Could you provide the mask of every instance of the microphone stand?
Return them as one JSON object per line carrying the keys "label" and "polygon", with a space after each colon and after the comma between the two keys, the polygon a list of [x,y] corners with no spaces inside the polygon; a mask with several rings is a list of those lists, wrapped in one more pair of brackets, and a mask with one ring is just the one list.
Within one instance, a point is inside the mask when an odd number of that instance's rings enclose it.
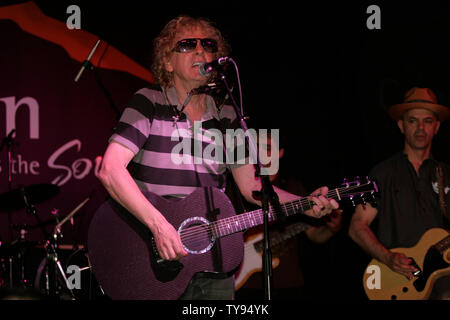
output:
{"label": "microphone stand", "polygon": [[81,76],[85,68],[87,68],[92,71],[93,71],[94,75],[95,78],[99,86],[105,95],[112,109],[115,111],[117,121],[120,117],[120,112],[117,108],[111,96],[111,95],[104,85],[99,75],[99,74],[93,65],[90,61],[94,53],[101,41],[102,40],[98,40],[96,44],[94,46],[89,55],[82,65],[82,67],[76,77],[74,81],[77,82]]}
{"label": "microphone stand", "polygon": [[[0,151],[2,150],[4,145],[6,145],[7,154],[8,170],[8,191],[12,191],[12,154],[11,150],[13,145],[14,145],[14,140],[13,135],[16,130],[17,129],[12,129],[7,136],[3,139],[0,147]],[[12,214],[10,210],[8,210],[9,235],[9,239],[11,243],[13,240],[12,217]]]}
{"label": "microphone stand", "polygon": [[[262,167],[256,147],[256,143],[250,134],[245,134],[249,142],[250,156],[253,155],[256,160],[256,171],[255,176],[259,176],[261,179],[262,187],[261,192],[256,192],[262,196],[262,208],[264,220],[264,245],[262,262],[263,266],[265,300],[271,300],[272,280],[272,256],[270,244],[269,229],[269,205],[270,201],[277,209],[279,206],[279,199],[273,188],[268,175],[261,175],[261,171]],[[229,96],[232,102],[232,104],[239,119],[240,125],[244,132],[248,133],[248,128],[243,115],[241,114],[240,109],[235,101],[230,88],[227,82],[226,77],[223,72],[219,72],[219,75],[227,90]]]}
{"label": "microphone stand", "polygon": [[111,107],[114,111],[116,114],[116,119],[118,120],[120,117],[120,112],[117,108],[111,96],[111,95],[104,85],[100,77],[99,73],[94,67],[90,61],[88,61],[89,69],[93,71],[94,75],[95,78],[99,86],[105,95]]}

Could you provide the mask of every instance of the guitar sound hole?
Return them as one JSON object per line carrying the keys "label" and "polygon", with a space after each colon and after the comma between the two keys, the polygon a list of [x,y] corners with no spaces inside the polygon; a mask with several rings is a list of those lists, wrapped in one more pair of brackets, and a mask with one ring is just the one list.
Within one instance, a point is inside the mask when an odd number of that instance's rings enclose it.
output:
{"label": "guitar sound hole", "polygon": [[201,254],[206,252],[210,250],[214,243],[214,239],[209,223],[209,221],[201,217],[194,217],[186,220],[181,224],[178,231],[184,247],[187,252],[193,254]]}

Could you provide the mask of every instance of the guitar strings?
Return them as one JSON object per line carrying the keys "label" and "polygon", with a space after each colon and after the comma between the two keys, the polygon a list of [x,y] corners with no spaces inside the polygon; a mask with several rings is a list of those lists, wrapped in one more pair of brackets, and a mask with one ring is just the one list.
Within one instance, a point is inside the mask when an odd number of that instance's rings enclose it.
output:
{"label": "guitar strings", "polygon": [[[214,238],[220,237],[222,232],[225,231],[229,234],[235,233],[243,230],[249,227],[241,227],[240,224],[245,223],[251,223],[250,227],[264,223],[257,221],[256,225],[254,222],[263,215],[262,209],[258,209],[253,211],[247,212],[239,215],[226,218],[218,221],[214,221],[207,224],[196,225],[188,228],[181,231],[180,237],[183,243],[192,245],[193,244],[192,240],[196,240],[200,234],[214,235],[214,228],[216,230]],[[288,216],[293,213],[288,212],[293,210],[295,214],[300,207],[296,204],[300,202],[300,206],[304,212],[305,211],[304,206],[309,206],[308,210],[312,208],[315,204],[313,201],[306,197],[305,197],[285,203],[281,203],[280,206],[285,209]],[[343,188],[332,189],[328,193],[326,197],[336,199],[340,194],[340,198],[346,197],[346,193],[350,190],[361,188],[361,185],[356,185]],[[273,219],[278,212],[270,204],[269,209],[269,218]],[[236,226],[236,230],[233,230],[233,221]],[[339,189],[343,189],[345,192],[339,192]]]}
{"label": "guitar strings", "polygon": [[[184,245],[188,247],[197,245],[203,243],[204,239],[199,237],[200,234],[206,235],[210,238],[219,238],[221,235],[221,228],[222,230],[226,227],[227,234],[232,234],[247,229],[241,227],[242,223],[248,226],[248,222],[251,222],[251,226],[263,224],[263,217],[264,213],[260,209],[242,214],[241,215],[228,218],[218,221],[216,221],[206,224],[194,226],[186,230],[186,232],[182,233],[180,237]],[[274,210],[269,210],[269,220],[273,220],[277,213],[281,213]],[[223,220],[236,220],[236,218],[240,218],[241,221],[236,221],[237,223],[233,224],[227,223]],[[217,236],[212,236],[214,228],[219,228]],[[237,227],[234,230],[234,224]]]}
{"label": "guitar strings", "polygon": [[[211,222],[208,224],[196,225],[182,231],[180,237],[184,244],[193,244],[192,240],[196,240],[200,234],[207,235],[214,238],[219,238],[225,230],[227,234],[239,232],[251,226],[259,225],[263,223],[263,217],[264,213],[259,210],[254,210],[256,211],[249,212],[236,216],[217,221]],[[272,220],[280,212],[273,209],[273,206],[269,212],[269,219]],[[231,223],[233,219],[236,223]],[[243,228],[242,225],[246,225]]]}
{"label": "guitar strings", "polygon": [[[251,226],[255,225],[262,224],[259,222],[255,224],[253,221],[261,217],[262,213],[262,208],[254,211],[244,213],[240,215],[226,218],[219,221],[212,222],[206,225],[205,224],[193,226],[188,229],[185,229],[180,236],[182,237],[182,240],[189,241],[190,238],[206,232],[206,233],[210,234],[214,231],[213,228],[218,229],[219,237],[222,230],[225,226],[228,233],[231,228],[231,233],[239,232],[246,228],[239,228],[233,231],[233,225],[231,222],[241,220],[240,223],[245,222],[252,222]],[[315,203],[307,198],[306,197],[286,203],[280,205],[285,208],[288,216],[293,213],[288,213],[293,209],[298,212],[298,205],[294,204],[300,201],[302,208],[304,203],[304,205],[308,205],[310,210]],[[329,192],[327,196],[332,198],[336,197],[339,192],[337,189],[334,189]],[[269,208],[269,217],[273,219],[273,213],[279,213],[271,205]],[[347,190],[359,188],[362,186],[352,186],[344,188]],[[250,218],[254,216],[254,219]]]}
{"label": "guitar strings", "polygon": [[[196,225],[182,231],[180,237],[185,244],[191,240],[189,239],[195,238],[201,234],[207,234],[216,238],[220,237],[224,231],[228,234],[236,233],[250,227],[262,224],[263,222],[263,217],[264,213],[260,210],[254,210],[256,211],[249,212],[236,216],[235,216],[218,221],[211,222],[208,224]],[[273,220],[274,217],[282,212],[271,207],[269,211],[269,219]],[[292,205],[291,209],[295,207]]]}

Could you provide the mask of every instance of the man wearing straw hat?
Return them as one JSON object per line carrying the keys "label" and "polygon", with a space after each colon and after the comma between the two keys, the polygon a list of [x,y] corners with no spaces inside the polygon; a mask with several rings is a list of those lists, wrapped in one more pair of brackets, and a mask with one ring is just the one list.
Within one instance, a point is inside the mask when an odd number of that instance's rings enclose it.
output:
{"label": "man wearing straw hat", "polygon": [[[370,205],[358,205],[352,218],[349,229],[349,235],[358,245],[373,257],[385,264],[391,269],[411,279],[417,270],[412,264],[411,260],[404,253],[390,251],[394,248],[406,248],[415,246],[425,232],[432,228],[440,228],[449,230],[450,171],[448,166],[435,160],[431,154],[432,140],[438,132],[441,123],[450,117],[450,109],[439,104],[433,91],[427,88],[420,88],[414,87],[406,93],[403,103],[392,106],[389,111],[390,117],[397,122],[398,126],[404,137],[404,146],[402,151],[375,166],[370,173],[371,177],[376,179],[381,195],[376,208]],[[429,299],[440,299],[444,297],[443,292],[450,289],[450,275],[437,281]],[[444,179],[437,179],[440,174]]]}

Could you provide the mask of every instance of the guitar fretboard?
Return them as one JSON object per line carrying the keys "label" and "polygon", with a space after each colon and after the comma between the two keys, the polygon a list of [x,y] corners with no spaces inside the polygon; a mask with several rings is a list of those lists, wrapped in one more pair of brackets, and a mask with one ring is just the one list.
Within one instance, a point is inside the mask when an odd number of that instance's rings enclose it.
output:
{"label": "guitar fretboard", "polygon": [[450,235],[449,235],[434,245],[435,248],[439,250],[438,251],[442,252],[449,248],[450,246]]}
{"label": "guitar fretboard", "polygon": [[[282,233],[278,232],[272,232],[270,236],[270,246],[275,247],[287,240],[293,237],[303,231],[306,230],[311,227],[310,225],[302,222],[300,222],[295,224],[291,225],[285,227]],[[261,252],[263,251],[264,241],[260,240],[253,244],[255,245],[254,246],[256,251]]]}
{"label": "guitar fretboard", "polygon": [[[212,222],[209,225],[209,232],[214,238],[218,238],[254,227],[264,223],[264,214],[262,208],[235,216]],[[278,210],[271,205],[269,206],[268,217],[269,221],[273,221],[282,215],[289,216],[300,213],[302,213],[313,208],[315,203],[306,197],[304,197],[285,203],[281,203]],[[353,199],[354,196],[358,195],[362,197],[366,194],[373,194],[378,191],[376,184],[372,182],[369,182],[364,184],[348,185],[344,187],[329,190],[326,197],[338,201],[345,199],[343,198]]]}
{"label": "guitar fretboard", "polygon": [[[215,238],[221,237],[263,224],[264,222],[264,214],[262,209],[258,209],[253,211],[248,212],[232,217],[213,222],[210,225],[212,233]],[[269,207],[268,217],[269,221],[275,221],[281,214],[289,216],[309,210],[316,204],[307,198],[301,198],[293,201],[280,204],[279,211],[271,205]],[[339,194],[338,188],[329,192],[327,196],[329,198],[336,198]]]}

